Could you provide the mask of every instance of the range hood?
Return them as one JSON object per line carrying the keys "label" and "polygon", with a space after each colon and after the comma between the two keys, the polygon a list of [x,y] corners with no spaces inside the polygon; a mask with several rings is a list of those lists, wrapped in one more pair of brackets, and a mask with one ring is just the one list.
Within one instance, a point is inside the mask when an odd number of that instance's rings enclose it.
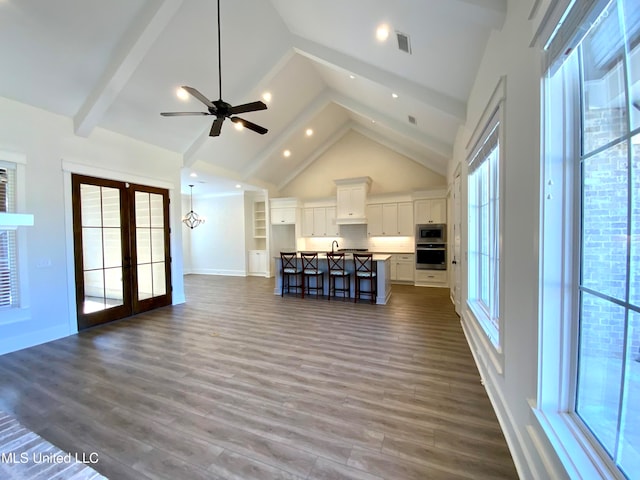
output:
{"label": "range hood", "polygon": [[367,224],[366,211],[366,202],[367,196],[371,183],[371,177],[358,177],[353,178],[334,180],[337,187],[337,197],[336,224],[340,225],[359,224]]}

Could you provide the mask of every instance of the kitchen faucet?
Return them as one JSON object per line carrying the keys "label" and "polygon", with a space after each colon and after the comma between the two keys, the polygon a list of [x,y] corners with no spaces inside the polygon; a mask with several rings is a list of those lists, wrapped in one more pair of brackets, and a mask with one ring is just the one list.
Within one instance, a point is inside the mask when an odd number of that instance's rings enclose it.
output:
{"label": "kitchen faucet", "polygon": [[338,248],[339,246],[338,242],[335,240],[333,241],[332,242],[332,246],[331,244],[332,248],[332,254],[335,253],[334,250],[334,244],[335,242],[335,247]]}

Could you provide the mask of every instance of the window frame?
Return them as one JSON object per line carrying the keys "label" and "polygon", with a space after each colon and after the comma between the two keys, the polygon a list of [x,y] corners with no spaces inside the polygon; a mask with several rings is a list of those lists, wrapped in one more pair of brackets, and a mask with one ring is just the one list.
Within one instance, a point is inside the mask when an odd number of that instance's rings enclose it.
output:
{"label": "window frame", "polygon": [[[20,213],[2,213],[0,220],[0,230],[15,230],[17,255],[16,261],[17,271],[17,286],[19,298],[17,306],[7,306],[0,308],[0,325],[6,325],[31,319],[30,308],[30,298],[28,268],[28,259],[26,231],[22,227],[34,225],[34,218],[32,214]],[[4,165],[15,169],[15,202],[16,212],[24,212],[26,208],[26,171],[27,159],[26,155],[17,152],[0,150],[0,162]]]}
{"label": "window frame", "polygon": [[[498,81],[482,114],[466,146],[467,197],[466,201],[467,217],[467,236],[466,240],[467,256],[466,266],[467,270],[466,301],[466,307],[464,312],[472,321],[471,323],[481,339],[497,372],[502,375],[504,371],[504,340],[505,336],[504,307],[504,257],[503,242],[504,228],[505,168],[506,146],[505,138],[506,95],[506,76],[501,76]],[[471,223],[469,202],[470,183],[469,166],[478,152],[493,131],[494,122],[498,124],[497,142],[499,146],[497,160],[498,175],[497,182],[497,203],[496,212],[498,224],[497,233],[497,273],[498,277],[496,285],[498,295],[496,296],[498,317],[496,330],[483,304],[472,296],[469,283],[472,276],[478,273],[471,271],[470,232]]]}
{"label": "window frame", "polygon": [[[577,47],[589,31],[574,21],[578,33],[567,32],[564,37],[572,39],[572,45],[554,50],[571,52],[565,59],[546,58],[546,70],[541,79],[541,120],[542,144],[540,212],[538,380],[537,398],[530,405],[538,425],[545,434],[571,478],[626,478],[576,411],[580,323],[581,260],[582,178],[581,164],[582,154],[582,71]],[[589,9],[584,6],[575,16],[586,24],[592,23],[609,1],[589,0]],[[561,66],[567,66],[574,72],[557,78],[558,84],[551,88],[551,77],[558,74]],[[551,98],[552,92],[560,93],[561,98]]]}

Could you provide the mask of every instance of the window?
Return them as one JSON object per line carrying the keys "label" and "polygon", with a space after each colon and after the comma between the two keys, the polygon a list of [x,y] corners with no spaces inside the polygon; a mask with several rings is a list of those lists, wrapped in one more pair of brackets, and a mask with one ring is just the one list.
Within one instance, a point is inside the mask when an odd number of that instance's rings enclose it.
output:
{"label": "window", "polygon": [[499,109],[494,112],[470,156],[468,171],[468,304],[475,316],[494,345],[498,348],[500,328],[499,324],[500,312],[499,304],[500,256],[500,134]]}
{"label": "window", "polygon": [[580,17],[569,11],[564,24],[573,26],[573,32],[560,32],[566,44],[551,44],[551,50],[571,53],[552,64],[545,82],[545,155],[543,171],[542,269],[541,380],[538,402],[543,416],[559,415],[570,428],[564,433],[550,425],[566,451],[576,451],[576,444],[601,476],[621,475],[631,479],[640,479],[640,75],[640,5],[636,0],[614,0],[607,2],[595,0],[581,4]]}
{"label": "window", "polygon": [[[14,307],[19,305],[18,296],[18,282],[17,259],[16,233],[15,229],[0,229],[0,308],[7,307]],[[6,164],[0,163],[0,212],[7,213],[15,213],[15,196],[16,176],[15,167],[10,164]]]}

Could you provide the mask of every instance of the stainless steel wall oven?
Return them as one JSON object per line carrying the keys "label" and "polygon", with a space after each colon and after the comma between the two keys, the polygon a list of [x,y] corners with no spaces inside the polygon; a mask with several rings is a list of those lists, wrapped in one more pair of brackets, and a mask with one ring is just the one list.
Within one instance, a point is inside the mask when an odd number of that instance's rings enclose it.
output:
{"label": "stainless steel wall oven", "polygon": [[447,266],[446,260],[447,256],[446,247],[446,243],[417,243],[416,248],[416,269],[421,270],[446,270]]}

